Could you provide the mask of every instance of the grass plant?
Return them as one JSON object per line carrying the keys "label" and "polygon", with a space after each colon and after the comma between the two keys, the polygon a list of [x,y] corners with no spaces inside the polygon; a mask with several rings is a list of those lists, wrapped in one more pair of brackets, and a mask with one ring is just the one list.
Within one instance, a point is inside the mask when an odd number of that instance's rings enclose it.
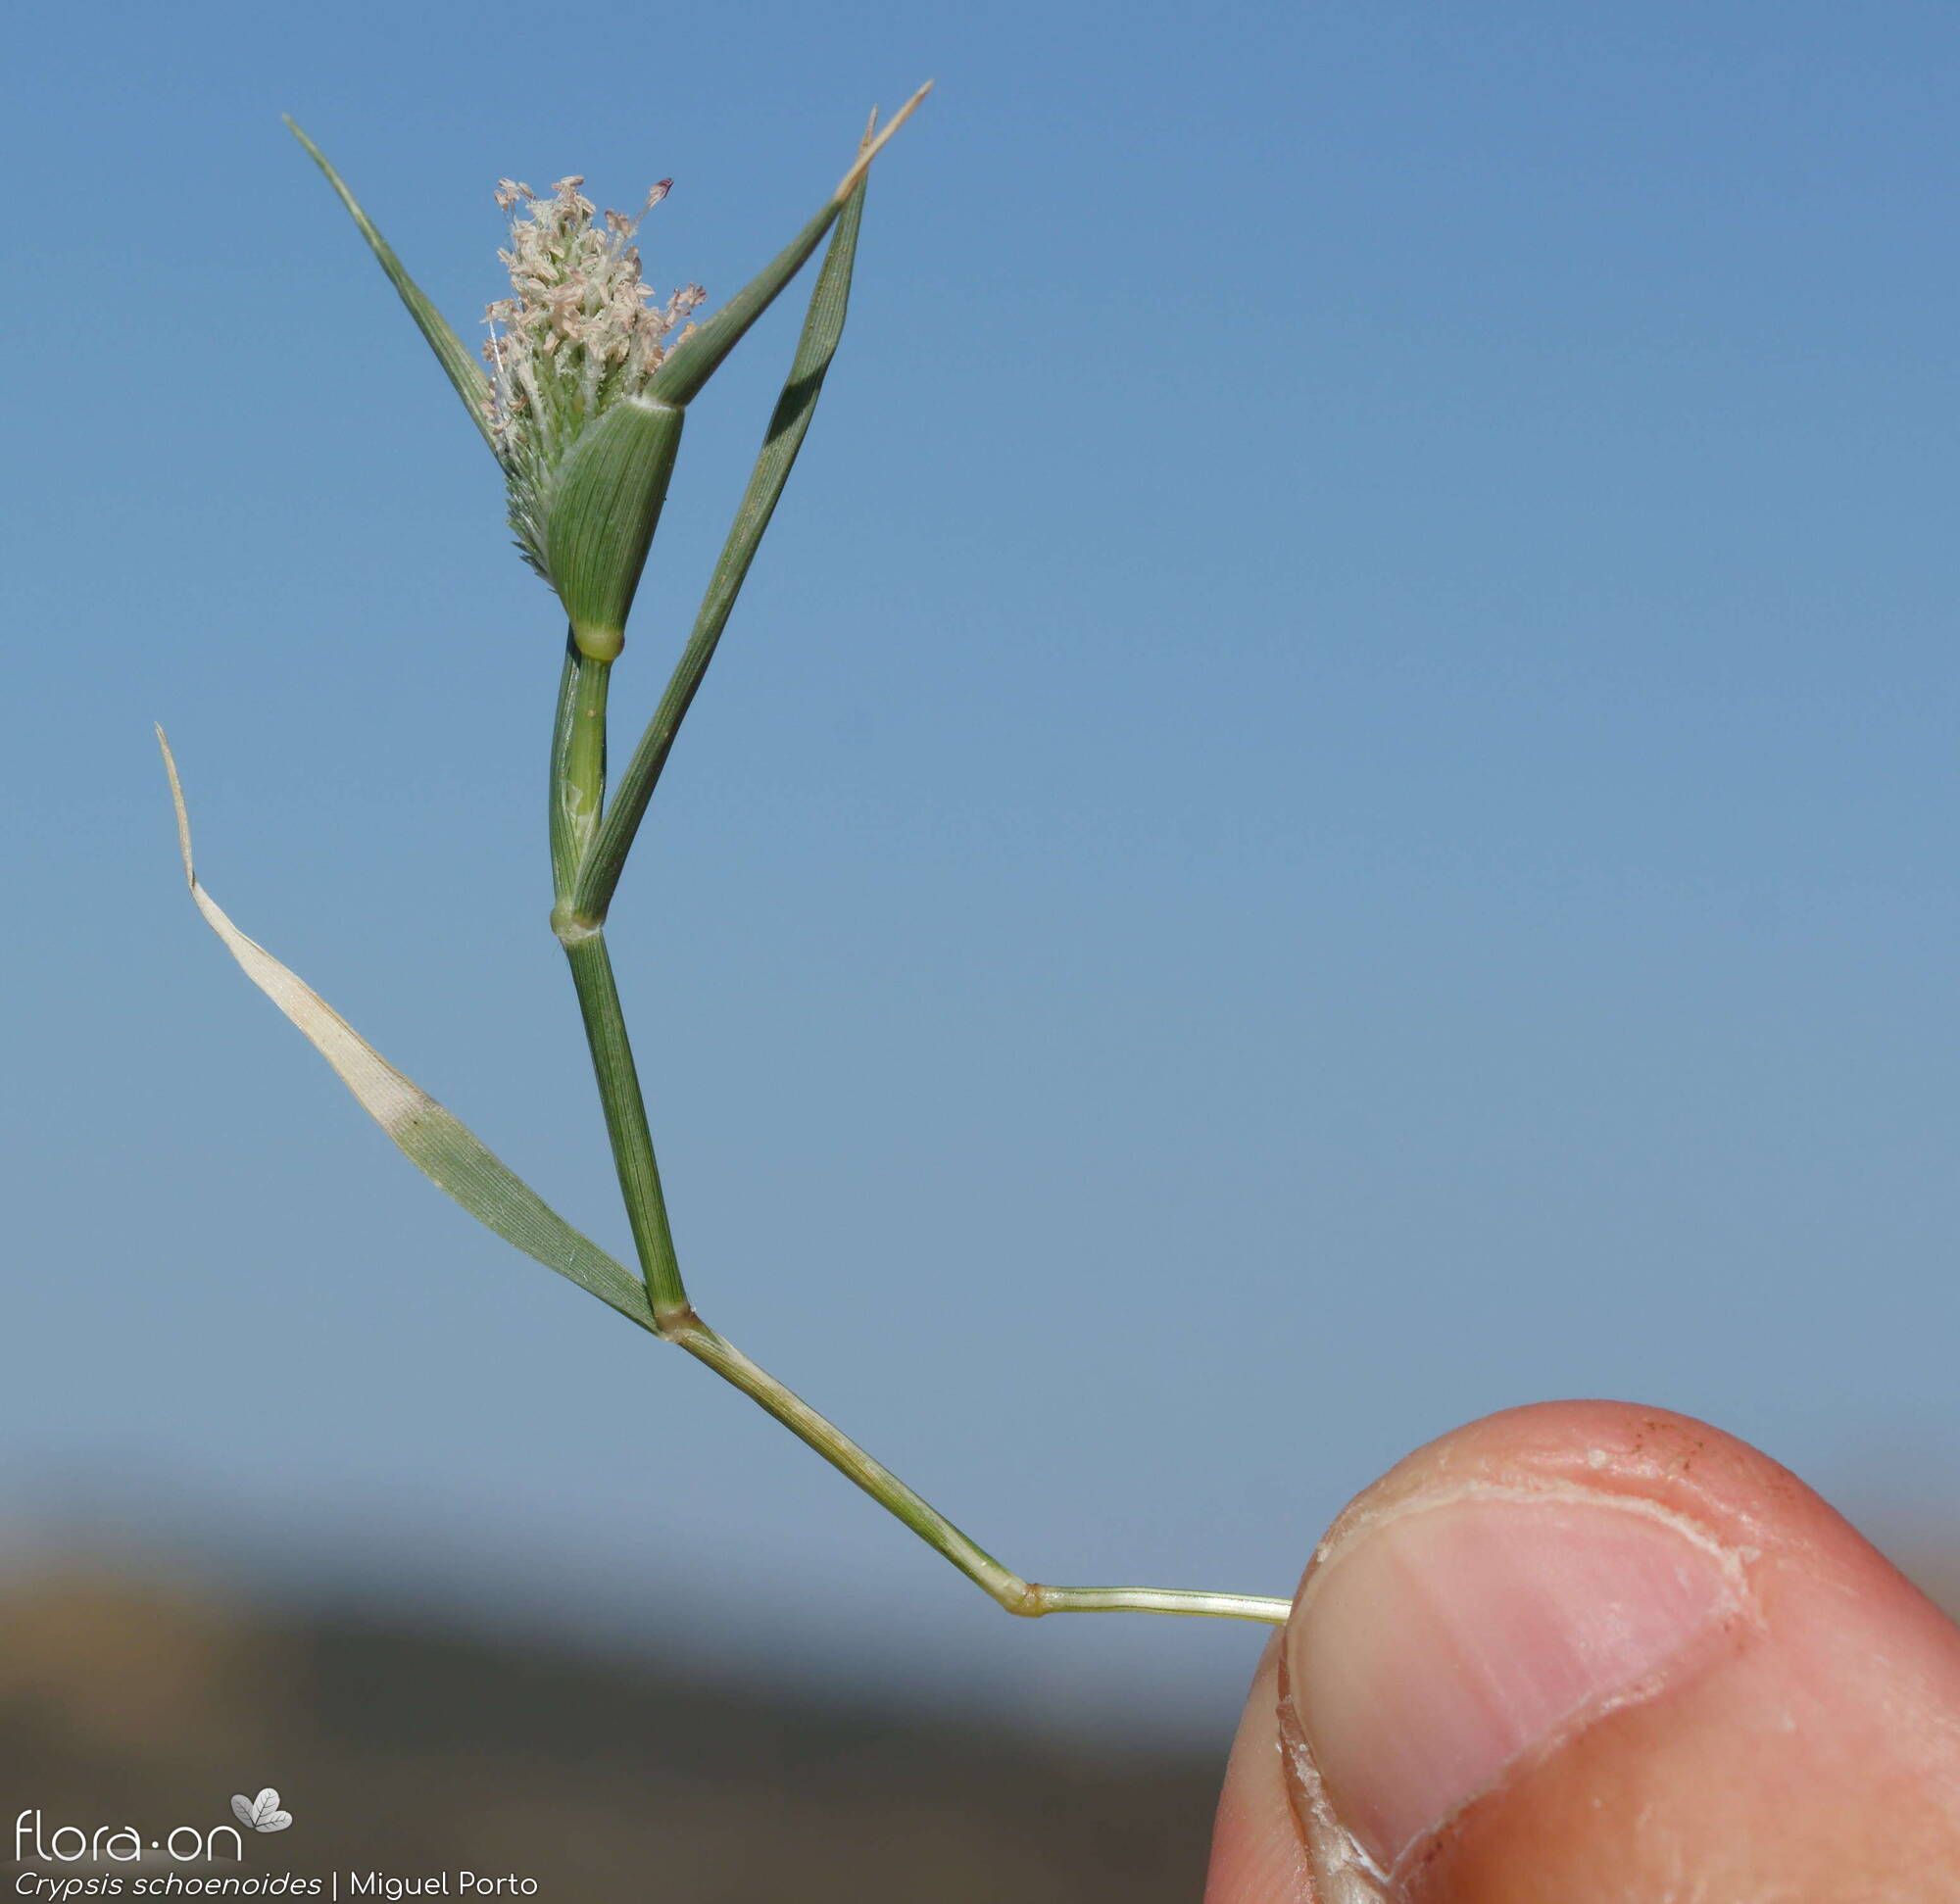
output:
{"label": "grass plant", "polygon": [[[557,1214],[452,1113],[387,1061],[307,985],[233,924],[198,880],[178,768],[160,730],[189,889],[202,914],[247,974],[314,1045],[409,1160],[492,1231],[735,1385],[1013,1615],[1123,1610],[1282,1623],[1288,1601],[1239,1593],[1139,1587],[1067,1587],[1035,1583],[1002,1563],[827,1419],[707,1324],[695,1307],[676,1255],[652,1131],[606,938],[608,910],[685,717],[701,686],[803,444],[844,328],[871,162],[926,96],[923,87],[881,129],[873,113],[855,162],[813,217],[742,290],[698,323],[706,296],[691,284],[660,303],[642,281],[634,217],[597,210],[573,176],[542,195],[507,178],[496,195],[512,218],[511,295],[490,306],[491,336],[480,363],[417,286],[333,167],[297,125],[291,128],[345,206],[506,476],[511,525],[523,558],[557,594],[568,631],[549,743],[548,830],[553,886],[552,928],[567,959],[638,1263],[637,1275]],[[748,483],[671,675],[622,771],[608,785],[609,687],[692,405],[747,331],[822,247],[798,344]]]}

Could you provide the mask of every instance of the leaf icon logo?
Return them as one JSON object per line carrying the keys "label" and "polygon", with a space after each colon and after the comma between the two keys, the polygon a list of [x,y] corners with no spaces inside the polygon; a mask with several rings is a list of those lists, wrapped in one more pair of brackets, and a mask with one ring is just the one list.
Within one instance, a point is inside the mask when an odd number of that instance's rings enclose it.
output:
{"label": "leaf icon logo", "polygon": [[292,1824],[291,1814],[279,1808],[279,1794],[274,1787],[262,1788],[255,1798],[248,1798],[240,1793],[231,1798],[232,1810],[241,1823],[260,1832],[270,1832],[285,1830]]}

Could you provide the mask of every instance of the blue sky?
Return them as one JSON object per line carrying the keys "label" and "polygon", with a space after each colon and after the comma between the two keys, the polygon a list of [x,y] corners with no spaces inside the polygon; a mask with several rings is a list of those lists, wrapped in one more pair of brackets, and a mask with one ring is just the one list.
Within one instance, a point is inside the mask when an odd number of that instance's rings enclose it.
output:
{"label": "blue sky", "polygon": [[[495,179],[584,172],[604,204],[677,179],[645,232],[651,278],[729,293],[811,210],[848,161],[865,107],[939,82],[875,177],[850,331],[806,454],[613,914],[683,1253],[701,1308],[1029,1575],[1285,1591],[1337,1505],[1408,1446],[1483,1410],[1551,1394],[1616,1393],[1709,1415],[1882,1523],[1954,1508],[1960,874],[1955,809],[1956,20],[1946,7],[1428,5],[518,7],[437,5],[43,9],[20,27],[0,100],[14,186],[12,577],[5,1133],[16,1242],[0,1480],[16,1523],[109,1522],[101,1537],[255,1552],[304,1587],[371,1581],[745,1650],[1044,1712],[1225,1716],[1251,1660],[1251,1634],[1134,1620],[1010,1624],[748,1406],[473,1227],[404,1165],[225,958],[182,896],[149,721],[172,730],[216,896],[585,1228],[624,1249],[567,984],[545,924],[542,753],[561,637],[549,598],[509,550],[495,471],[279,113],[306,123],[461,329],[497,294]],[[778,313],[699,404],[613,701],[628,733],[652,704],[788,361],[792,320]]]}

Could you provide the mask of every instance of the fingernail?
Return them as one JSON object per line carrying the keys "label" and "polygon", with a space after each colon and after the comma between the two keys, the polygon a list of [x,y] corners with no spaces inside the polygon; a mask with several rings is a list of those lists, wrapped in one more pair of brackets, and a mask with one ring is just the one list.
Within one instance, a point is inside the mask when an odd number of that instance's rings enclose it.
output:
{"label": "fingernail", "polygon": [[1405,1850],[1494,1782],[1506,1766],[1592,1706],[1638,1687],[1738,1603],[1729,1573],[1717,1549],[1638,1502],[1488,1494],[1409,1507],[1355,1532],[1315,1569],[1289,1637],[1291,1698],[1333,1811],[1383,1871],[1389,1871]]}

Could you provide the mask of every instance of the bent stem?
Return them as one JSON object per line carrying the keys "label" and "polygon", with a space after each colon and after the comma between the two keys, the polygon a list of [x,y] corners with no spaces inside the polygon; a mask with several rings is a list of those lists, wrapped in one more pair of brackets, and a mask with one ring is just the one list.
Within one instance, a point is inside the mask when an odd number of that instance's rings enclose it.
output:
{"label": "bent stem", "polygon": [[[606,797],[607,660],[587,656],[569,639],[553,729],[549,808],[555,902],[551,921],[571,968],[617,1175],[659,1336],[680,1346],[752,1399],[1006,1609],[1020,1618],[1066,1612],[1133,1611],[1284,1624],[1290,1602],[1246,1594],[1122,1587],[1055,1587],[1028,1581],[997,1559],[816,1410],[707,1325],[692,1307],[680,1273],[642,1090],[605,937],[606,911],[674,740],[701,683],[798,454],[843,327],[861,212],[863,171],[878,147],[872,117],[856,166],[837,190],[841,210],[781,399],[682,656],[610,806]],[[884,130],[886,138],[918,102],[915,96]]]}
{"label": "bent stem", "polygon": [[1288,1601],[1243,1594],[1143,1587],[1059,1587],[1031,1582],[1004,1565],[816,1410],[706,1324],[692,1307],[681,1278],[644,1099],[603,926],[575,906],[582,859],[599,834],[604,806],[607,662],[583,657],[573,644],[567,652],[553,733],[550,813],[557,902],[552,920],[571,969],[617,1175],[659,1336],[679,1345],[747,1395],[892,1514],[1012,1615],[1038,1617],[1056,1612],[1133,1611],[1284,1624],[1290,1610]]}
{"label": "bent stem", "polygon": [[1128,1611],[1229,1618],[1279,1625],[1289,1617],[1289,1601],[1235,1593],[1121,1587],[1058,1587],[1029,1582],[1000,1562],[916,1492],[801,1398],[704,1323],[693,1317],[663,1334],[731,1383],[905,1524],[1009,1613],[1028,1618],[1060,1612]]}

